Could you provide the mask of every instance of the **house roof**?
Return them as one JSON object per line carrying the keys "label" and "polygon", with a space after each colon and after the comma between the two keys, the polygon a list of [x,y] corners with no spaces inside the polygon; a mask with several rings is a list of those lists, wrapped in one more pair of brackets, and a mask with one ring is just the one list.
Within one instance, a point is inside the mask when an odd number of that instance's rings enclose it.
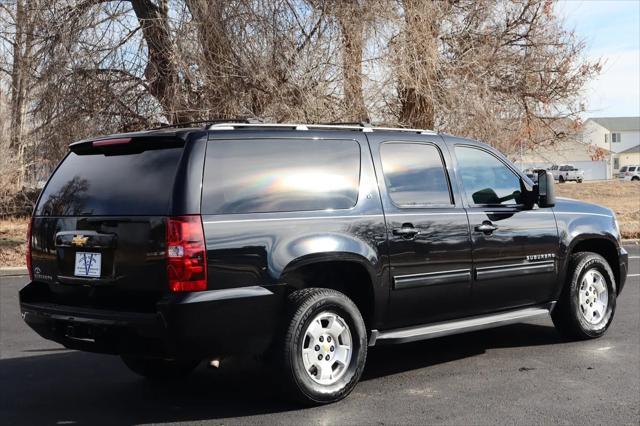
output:
{"label": "house roof", "polygon": [[627,131],[640,130],[640,117],[594,117],[587,120],[587,121],[591,120],[595,122],[605,128],[611,131]]}
{"label": "house roof", "polygon": [[626,154],[639,152],[640,154],[640,144],[637,145],[632,147],[628,149],[617,153],[618,154]]}

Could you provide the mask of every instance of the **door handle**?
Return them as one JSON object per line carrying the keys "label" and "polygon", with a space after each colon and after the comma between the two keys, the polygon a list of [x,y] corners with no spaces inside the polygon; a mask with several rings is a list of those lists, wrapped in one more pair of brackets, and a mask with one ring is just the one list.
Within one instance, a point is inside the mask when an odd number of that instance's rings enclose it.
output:
{"label": "door handle", "polygon": [[499,228],[495,225],[494,225],[489,221],[484,221],[481,225],[476,225],[474,229],[475,229],[476,232],[482,232],[486,234],[490,234]]}
{"label": "door handle", "polygon": [[412,224],[405,223],[407,224],[403,224],[401,228],[396,228],[392,230],[393,235],[401,236],[404,238],[408,239],[415,238],[420,232],[418,229],[414,228]]}

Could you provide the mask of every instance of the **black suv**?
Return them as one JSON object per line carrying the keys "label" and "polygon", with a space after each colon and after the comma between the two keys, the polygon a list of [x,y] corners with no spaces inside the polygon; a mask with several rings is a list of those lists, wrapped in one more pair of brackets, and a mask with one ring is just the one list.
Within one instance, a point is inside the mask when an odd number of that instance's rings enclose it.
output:
{"label": "black suv", "polygon": [[192,371],[200,361],[236,354],[260,354],[281,366],[282,378],[293,395],[308,403],[328,403],[347,396],[360,378],[369,346],[430,338],[511,323],[550,314],[562,335],[580,339],[600,337],[610,325],[629,266],[614,213],[607,208],[554,197],[552,174],[541,170],[537,185],[497,151],[482,143],[428,131],[343,125],[250,124],[230,122],[199,128],[165,129],[103,137],[74,143],[40,195],[32,220],[27,258],[32,280],[19,294],[23,319],[41,335],[69,348],[120,355],[130,369],[149,378],[174,378]]}

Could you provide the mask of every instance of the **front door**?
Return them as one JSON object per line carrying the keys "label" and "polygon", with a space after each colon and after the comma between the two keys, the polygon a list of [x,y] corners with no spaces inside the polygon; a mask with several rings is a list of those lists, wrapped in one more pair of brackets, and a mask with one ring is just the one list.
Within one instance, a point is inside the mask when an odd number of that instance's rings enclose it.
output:
{"label": "front door", "polygon": [[472,289],[472,299],[474,314],[547,302],[551,298],[557,277],[559,241],[555,218],[551,208],[531,208],[524,205],[523,193],[525,182],[508,163],[495,152],[475,146],[456,144],[454,150],[457,164],[456,171],[465,196],[470,226],[474,264],[474,279]]}
{"label": "front door", "polygon": [[449,178],[449,153],[439,137],[418,137],[414,140],[386,141],[374,135],[372,144],[387,226],[391,281],[388,326],[394,328],[438,321],[464,315],[469,308],[471,277],[471,252],[467,215],[459,199],[457,191],[452,188]]}

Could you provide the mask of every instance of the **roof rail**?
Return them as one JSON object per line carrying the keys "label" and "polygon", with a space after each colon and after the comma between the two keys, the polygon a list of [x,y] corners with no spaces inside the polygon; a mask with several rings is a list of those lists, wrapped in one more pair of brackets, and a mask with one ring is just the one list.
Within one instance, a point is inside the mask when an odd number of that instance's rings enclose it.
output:
{"label": "roof rail", "polygon": [[306,131],[315,129],[326,130],[348,130],[365,132],[386,131],[398,131],[421,134],[438,134],[435,131],[426,129],[395,128],[387,127],[372,127],[364,123],[357,125],[329,124],[311,124],[289,123],[247,123],[226,122],[211,124],[207,130],[232,130],[242,128],[271,128],[290,129],[302,131]]}
{"label": "roof rail", "polygon": [[238,123],[255,124],[262,123],[262,121],[255,118],[242,117],[240,118],[236,118],[228,119],[230,118],[208,119],[191,121],[175,123],[171,124],[164,124],[158,127],[149,130],[158,130],[170,128],[175,128],[184,127],[197,124],[202,125],[210,125],[218,123]]}

